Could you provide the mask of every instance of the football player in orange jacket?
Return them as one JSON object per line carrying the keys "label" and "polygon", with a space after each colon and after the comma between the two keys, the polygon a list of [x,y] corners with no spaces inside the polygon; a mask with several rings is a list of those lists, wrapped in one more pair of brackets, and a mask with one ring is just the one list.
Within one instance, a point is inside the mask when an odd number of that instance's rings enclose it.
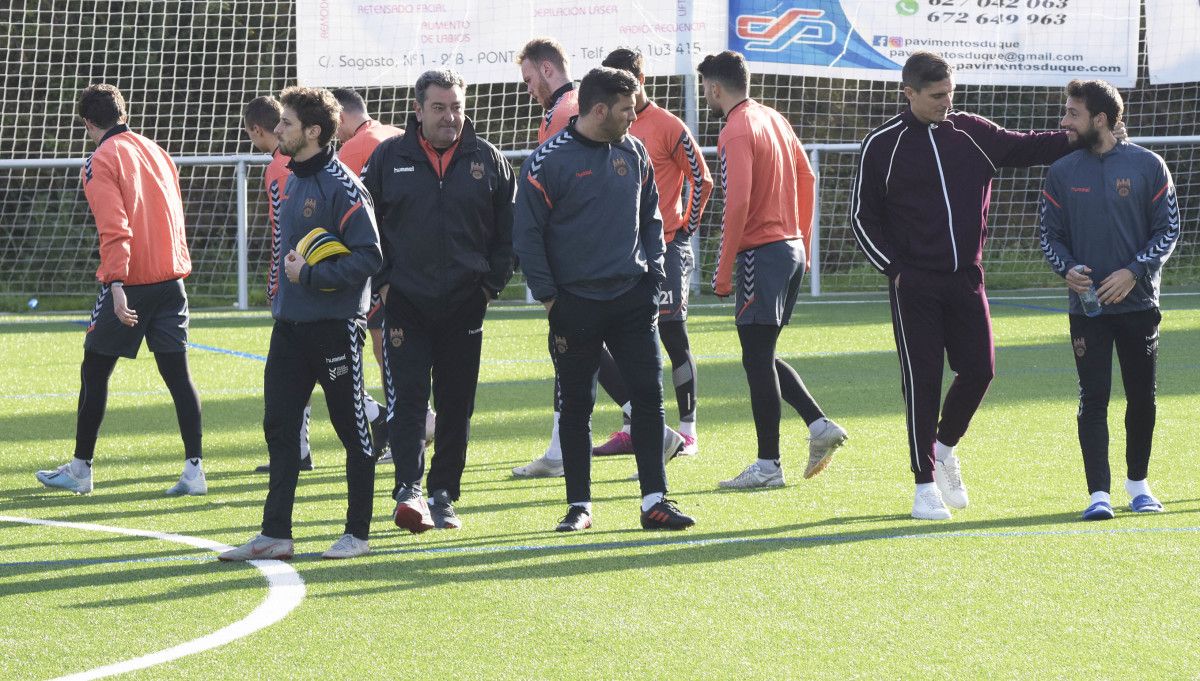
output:
{"label": "football player in orange jacket", "polygon": [[[757,460],[737,476],[718,485],[730,488],[775,487],[784,485],[779,446],[781,399],[787,401],[808,424],[810,448],[804,478],[814,477],[826,467],[835,450],[847,439],[846,430],[826,417],[794,369],[775,354],[778,337],[790,320],[808,260],[816,182],[806,154],[790,124],[780,113],[748,97],[749,72],[743,56],[731,50],[706,57],[698,68],[708,105],[726,121],[717,141],[724,193],[724,215],[718,264],[712,282],[716,296],[735,295],[735,316],[758,441]],[[738,286],[734,292],[733,273],[735,262],[738,270]]]}
{"label": "football player in orange jacket", "polygon": [[187,359],[188,303],[183,281],[192,271],[186,239],[178,171],[166,150],[126,126],[126,102],[117,87],[98,83],[82,90],[77,111],[97,149],[87,159],[81,172],[85,196],[94,215],[99,235],[100,265],[96,274],[101,287],[85,337],[74,459],[56,469],[37,472],[37,479],[48,487],[86,494],[93,490],[92,463],[97,436],[105,412],[108,382],[119,357],[135,358],[144,338],[154,356],[160,373],[172,396],[184,445],[185,465],[179,481],[166,492],[170,495],[204,495],[208,489],[202,465],[200,400],[190,376]]}

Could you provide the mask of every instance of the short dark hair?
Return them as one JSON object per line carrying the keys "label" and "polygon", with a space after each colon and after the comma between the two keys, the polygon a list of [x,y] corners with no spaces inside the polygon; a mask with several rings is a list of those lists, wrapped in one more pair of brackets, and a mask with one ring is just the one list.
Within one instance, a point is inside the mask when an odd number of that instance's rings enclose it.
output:
{"label": "short dark hair", "polygon": [[78,115],[100,129],[108,129],[124,121],[127,114],[126,102],[118,88],[112,85],[102,83],[88,86],[81,91],[78,102]]}
{"label": "short dark hair", "polygon": [[626,71],[630,73],[636,78],[641,78],[644,74],[644,60],[643,55],[639,52],[625,48],[618,48],[609,53],[603,61],[602,66],[613,68]]}
{"label": "short dark hair", "polygon": [[706,56],[696,69],[705,80],[713,80],[732,90],[743,93],[747,91],[749,79],[749,71],[743,55],[735,51],[728,50],[715,54]]}
{"label": "short dark hair", "polygon": [[1105,112],[1107,116],[1107,124],[1111,131],[1122,118],[1124,109],[1123,99],[1115,87],[1103,80],[1090,80],[1084,81],[1075,79],[1069,82],[1066,88],[1066,96],[1083,101],[1090,115],[1095,116]]}
{"label": "short dark hair", "polygon": [[902,71],[902,85],[912,88],[918,92],[929,84],[945,80],[951,77],[953,73],[953,68],[945,59],[936,53],[925,51],[919,51],[912,54],[906,61]]}
{"label": "short dark hair", "polygon": [[363,98],[359,93],[352,89],[344,88],[335,88],[330,91],[342,107],[342,111],[365,114],[367,111],[365,102]]}
{"label": "short dark hair", "polygon": [[434,69],[422,73],[416,82],[414,89],[414,95],[418,105],[423,105],[428,87],[435,86],[445,89],[451,89],[455,87],[465,88],[465,80],[459,73],[451,69]]}
{"label": "short dark hair", "polygon": [[578,97],[580,115],[587,116],[596,104],[604,104],[609,107],[613,106],[619,96],[632,96],[637,92],[639,85],[637,81],[629,72],[603,66],[592,69],[583,79],[580,85]]}
{"label": "short dark hair", "polygon": [[302,127],[319,126],[322,130],[317,142],[323,147],[329,144],[338,126],[342,106],[328,89],[294,86],[281,91],[279,98],[283,106],[292,109],[298,117]]}
{"label": "short dark hair", "polygon": [[529,41],[517,56],[518,66],[526,60],[530,60],[536,63],[549,61],[560,70],[565,72],[569,62],[565,50],[561,44],[552,38],[546,37],[539,37]]}
{"label": "short dark hair", "polygon": [[279,122],[282,106],[279,101],[271,95],[257,97],[249,102],[244,109],[243,116],[246,127],[257,126],[267,131],[273,131]]}

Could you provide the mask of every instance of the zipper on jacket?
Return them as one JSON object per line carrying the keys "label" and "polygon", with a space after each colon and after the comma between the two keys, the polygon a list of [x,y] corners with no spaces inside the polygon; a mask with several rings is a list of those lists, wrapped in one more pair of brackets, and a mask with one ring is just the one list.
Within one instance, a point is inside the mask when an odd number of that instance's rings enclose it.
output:
{"label": "zipper on jacket", "polygon": [[928,127],[927,131],[933,151],[946,206],[949,232],[952,249],[954,266],[952,271],[957,272],[959,267],[956,241],[954,233],[952,208],[948,195],[948,191],[944,174],[936,142],[933,136],[933,131],[937,126],[931,123]]}

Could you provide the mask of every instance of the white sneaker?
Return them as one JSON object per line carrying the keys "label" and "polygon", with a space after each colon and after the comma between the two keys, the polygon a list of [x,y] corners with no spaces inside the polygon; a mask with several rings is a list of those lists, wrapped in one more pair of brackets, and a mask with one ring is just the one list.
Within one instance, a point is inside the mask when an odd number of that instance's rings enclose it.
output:
{"label": "white sneaker", "polygon": [[344,534],[326,551],[322,554],[322,558],[327,559],[344,559],[358,557],[369,553],[369,545],[367,540],[361,540],[355,537],[351,534]]}
{"label": "white sneaker", "polygon": [[93,481],[90,466],[87,470],[85,475],[77,478],[71,471],[71,464],[67,463],[56,468],[58,469],[37,471],[35,476],[45,487],[63,489],[78,494],[90,494],[93,490]]}
{"label": "white sneaker", "polygon": [[718,482],[718,486],[722,488],[749,488],[780,487],[784,486],[785,482],[781,466],[772,466],[773,470],[765,470],[760,467],[757,461],[748,466],[744,471],[734,478]]}
{"label": "white sneaker", "polygon": [[[681,455],[686,443],[686,437],[668,426],[664,426],[663,452],[664,466],[674,458]],[[635,472],[628,480],[639,480],[639,473]]]}
{"label": "white sneaker", "polygon": [[179,481],[165,492],[167,496],[175,496],[190,495],[194,496],[205,495],[208,490],[204,471],[201,469],[198,474],[189,478],[185,475],[181,475]]}
{"label": "white sneaker", "polygon": [[960,462],[956,455],[950,454],[945,461],[935,461],[935,481],[945,503],[953,509],[962,509],[968,506],[968,494],[967,489],[962,479]]}
{"label": "white sneaker", "polygon": [[823,471],[829,464],[835,452],[848,438],[848,432],[838,424],[827,418],[823,418],[816,424],[817,432],[809,436],[809,460],[803,477],[808,480]]}
{"label": "white sneaker", "polygon": [[931,520],[947,520],[951,518],[950,510],[946,506],[939,491],[935,487],[916,492],[911,513],[913,518]]}
{"label": "white sneaker", "polygon": [[293,557],[293,540],[272,538],[259,534],[254,537],[251,541],[241,546],[222,553],[217,558],[222,561],[270,560],[268,559],[289,560]]}
{"label": "white sneaker", "polygon": [[537,478],[560,477],[564,477],[564,471],[561,458],[555,459],[548,458],[547,454],[534,460],[528,465],[513,468],[512,471],[513,476],[521,478]]}
{"label": "white sneaker", "polygon": [[680,455],[685,444],[685,439],[683,435],[668,426],[664,426],[663,453],[664,464],[668,463],[675,457]]}
{"label": "white sneaker", "polygon": [[427,445],[432,443],[434,439],[436,424],[436,412],[431,408],[427,407],[427,411],[425,423],[425,440]]}
{"label": "white sneaker", "polygon": [[381,455],[376,459],[376,465],[380,464],[389,463],[393,462],[393,458],[392,453],[390,447],[385,449]]}

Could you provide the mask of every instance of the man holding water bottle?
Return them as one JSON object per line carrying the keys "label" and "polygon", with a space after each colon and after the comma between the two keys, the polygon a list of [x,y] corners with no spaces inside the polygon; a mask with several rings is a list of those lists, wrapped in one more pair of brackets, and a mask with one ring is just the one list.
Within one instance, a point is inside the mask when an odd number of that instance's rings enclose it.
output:
{"label": "man holding water bottle", "polygon": [[1125,485],[1133,512],[1161,512],[1164,506],[1153,496],[1146,480],[1156,414],[1155,393],[1161,268],[1171,254],[1180,236],[1180,218],[1174,183],[1162,157],[1134,144],[1118,141],[1112,131],[1122,118],[1123,102],[1119,92],[1106,82],[1073,80],[1067,86],[1065,112],[1060,124],[1078,149],[1054,163],[1048,171],[1040,201],[1040,243],[1045,256],[1054,271],[1065,278],[1070,294],[1070,329],[1080,388],[1078,432],[1090,496],[1083,520],[1098,520],[1114,518],[1110,495],[1107,410],[1111,386],[1112,349],[1116,347],[1127,402],[1125,419],[1127,476]]}

